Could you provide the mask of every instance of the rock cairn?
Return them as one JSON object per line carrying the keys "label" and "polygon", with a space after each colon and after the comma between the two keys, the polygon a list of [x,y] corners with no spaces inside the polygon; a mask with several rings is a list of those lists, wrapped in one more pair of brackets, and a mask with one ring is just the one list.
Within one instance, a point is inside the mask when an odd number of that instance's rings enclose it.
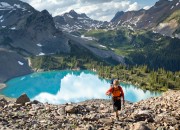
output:
{"label": "rock cairn", "polygon": [[24,95],[26,102],[22,101],[23,98],[20,98],[22,103],[17,103],[12,101],[8,101],[2,97],[0,100],[0,129],[17,129],[35,129],[46,130],[52,129],[61,130],[63,129],[70,130],[122,130],[180,130],[180,91],[168,91],[160,97],[156,97],[145,100],[135,103],[130,103],[126,102],[125,106],[120,113],[120,118],[117,122],[114,118],[114,114],[112,110],[112,105],[110,100],[105,100],[99,99],[93,100],[72,104],[51,105],[46,103],[44,104],[37,101],[28,101],[28,98]]}

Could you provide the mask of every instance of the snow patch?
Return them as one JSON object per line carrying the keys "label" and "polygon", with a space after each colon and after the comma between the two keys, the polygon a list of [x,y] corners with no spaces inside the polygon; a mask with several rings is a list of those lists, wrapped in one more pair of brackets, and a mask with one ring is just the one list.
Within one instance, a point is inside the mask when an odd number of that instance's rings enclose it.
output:
{"label": "snow patch", "polygon": [[39,55],[40,56],[45,55],[45,53],[40,52]]}
{"label": "snow patch", "polygon": [[14,7],[21,8],[21,6],[20,5],[14,4]]}
{"label": "snow patch", "polygon": [[178,4],[180,3],[176,3],[176,6],[180,5]]}
{"label": "snow patch", "polygon": [[1,20],[3,17],[3,15],[1,15],[0,18]]}
{"label": "snow patch", "polygon": [[38,45],[36,46],[42,47],[42,44],[39,43],[35,45]]}
{"label": "snow patch", "polygon": [[3,19],[1,20],[0,21],[1,22],[3,22],[5,20]]}
{"label": "snow patch", "polygon": [[13,28],[9,28],[12,30],[16,30],[16,27],[11,27]]}
{"label": "snow patch", "polygon": [[24,63],[20,61],[17,62],[21,65],[24,65]]}
{"label": "snow patch", "polygon": [[[27,9],[23,8],[18,4],[11,5],[5,2],[0,2],[0,10],[16,10],[16,8],[22,9],[24,11]],[[10,11],[10,13],[11,13],[11,12]]]}
{"label": "snow patch", "polygon": [[173,9],[175,7],[173,6],[170,8]]}
{"label": "snow patch", "polygon": [[83,35],[81,35],[81,38],[89,40],[94,40],[94,38],[92,37],[86,37]]}
{"label": "snow patch", "polygon": [[8,8],[11,7],[12,9],[12,6],[5,2],[0,2],[0,7],[6,8],[7,6]]}
{"label": "snow patch", "polygon": [[5,28],[7,26],[2,26],[2,28]]}
{"label": "snow patch", "polygon": [[79,17],[76,19],[83,19],[85,18]]}
{"label": "snow patch", "polygon": [[157,33],[157,32],[153,30],[153,33]]}
{"label": "snow patch", "polygon": [[66,15],[70,18],[75,18],[73,17],[72,16],[68,14]]}
{"label": "snow patch", "polygon": [[100,45],[98,46],[105,48],[106,48],[106,46]]}

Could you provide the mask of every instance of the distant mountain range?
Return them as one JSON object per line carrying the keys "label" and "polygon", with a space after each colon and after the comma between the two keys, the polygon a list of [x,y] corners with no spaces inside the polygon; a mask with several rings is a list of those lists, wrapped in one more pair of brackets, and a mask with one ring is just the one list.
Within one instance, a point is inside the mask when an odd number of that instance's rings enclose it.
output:
{"label": "distant mountain range", "polygon": [[160,33],[167,36],[176,37],[180,38],[180,31],[179,33],[180,27],[180,1],[178,0],[158,0],[160,1],[156,2],[154,6],[147,10],[142,9],[138,11],[118,12],[115,16],[111,21],[119,25],[124,26],[130,26],[135,29],[144,29],[151,30],[155,32]]}
{"label": "distant mountain range", "polygon": [[180,1],[178,0],[159,0],[156,4],[149,9],[147,10],[142,9],[137,11],[129,11],[125,12],[121,11],[117,12],[113,19],[109,22],[104,22],[90,19],[86,14],[78,14],[73,10],[60,16],[58,16],[54,17],[54,19],[56,26],[63,30],[70,32],[73,32],[78,30],[99,29],[107,29],[111,30],[116,28],[119,26],[123,26],[127,27],[131,29],[141,29],[150,30],[156,33],[159,33],[163,35],[168,36],[180,38],[180,31],[179,33],[180,27]]}
{"label": "distant mountain range", "polygon": [[[0,0],[0,70],[0,82],[3,82],[13,77],[27,74],[33,72],[33,68],[31,68],[31,62],[28,57],[34,56],[38,56],[58,54],[62,53],[65,54],[69,54],[74,51],[71,47],[73,45],[88,51],[93,55],[101,59],[106,62],[107,59],[111,59],[119,63],[125,63],[124,56],[120,55],[116,53],[114,47],[119,47],[119,40],[122,40],[123,43],[126,43],[126,41],[130,41],[134,47],[139,47],[141,41],[136,38],[139,38],[142,40],[140,36],[135,38],[136,31],[140,30],[151,31],[155,33],[159,33],[165,36],[175,37],[180,38],[180,34],[179,30],[180,24],[180,0],[167,1],[169,0],[162,0],[158,1],[155,5],[148,10],[144,10],[142,9],[138,11],[118,12],[113,19],[109,22],[98,21],[90,18],[85,14],[78,14],[73,10],[60,16],[52,17],[46,9],[40,12],[36,10],[28,4],[24,2],[17,0]],[[91,30],[96,30],[99,34],[103,29],[103,33],[109,31],[113,31],[109,34],[105,34],[101,37],[102,34],[97,37],[86,37],[85,34]],[[128,29],[124,32],[123,32],[114,31],[122,27]],[[118,41],[116,44],[111,46],[111,42],[115,42]],[[156,41],[157,39],[153,34],[153,36]],[[159,40],[163,37],[158,36]],[[82,53],[80,49],[78,53]],[[118,32],[118,35],[114,35]],[[149,33],[145,34],[149,36]]]}
{"label": "distant mountain range", "polygon": [[61,29],[69,32],[79,30],[84,30],[100,28],[104,28],[110,23],[106,22],[105,22],[94,20],[90,18],[85,14],[83,13],[84,14],[79,14],[77,13],[73,10],[71,10],[71,11],[60,16],[58,16],[54,17],[54,20],[57,28],[58,26]]}

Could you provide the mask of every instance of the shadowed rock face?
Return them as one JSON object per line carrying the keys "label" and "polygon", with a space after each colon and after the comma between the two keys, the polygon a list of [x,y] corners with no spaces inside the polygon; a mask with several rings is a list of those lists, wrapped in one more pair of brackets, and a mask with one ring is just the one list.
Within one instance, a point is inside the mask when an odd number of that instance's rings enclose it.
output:
{"label": "shadowed rock face", "polygon": [[[38,128],[44,129],[48,128],[49,129],[84,129],[105,130],[109,129],[126,130],[149,130],[162,129],[166,130],[173,129],[178,130],[180,127],[180,120],[179,115],[180,110],[179,106],[180,102],[180,91],[168,91],[160,97],[156,97],[141,101],[133,104],[128,102],[125,103],[125,107],[119,113],[119,121],[115,120],[112,104],[110,100],[94,99],[78,103],[65,104],[53,105],[46,103],[45,104],[38,102],[27,102],[24,106],[17,104],[13,101],[6,101],[8,100],[0,97],[0,107],[1,111],[0,118],[0,127],[3,129],[40,129]],[[33,121],[35,125],[31,125]],[[27,100],[28,101],[27,95],[25,96]]]}
{"label": "shadowed rock face", "polygon": [[0,65],[0,82],[4,82],[9,79],[13,77],[14,77],[27,74],[32,72],[31,68],[28,65],[28,61],[25,59],[20,55],[15,52],[7,51],[9,50],[4,50],[0,49],[0,62],[1,60]]}
{"label": "shadowed rock face", "polygon": [[[20,49],[27,53],[29,53],[29,55],[37,55],[41,53],[44,53],[43,50],[49,50],[49,45],[47,45],[47,42],[52,41],[52,43],[56,43],[57,46],[61,46],[57,49],[56,47],[56,50],[52,49],[48,52],[46,53],[52,53],[69,51],[69,47],[66,44],[66,39],[62,37],[62,32],[57,30],[55,27],[54,22],[52,16],[47,12],[49,11],[44,10],[40,12],[37,11],[27,4],[20,1],[14,1],[8,0],[6,1],[0,0],[2,10],[0,10],[0,15],[3,20],[0,24],[0,43],[4,48],[11,47],[10,49]],[[40,46],[36,45],[39,44]]]}
{"label": "shadowed rock face", "polygon": [[[32,71],[24,57],[35,55],[53,54],[57,52],[64,52],[66,53],[70,51],[70,48],[67,43],[68,39],[64,38],[62,32],[56,29],[52,16],[46,10],[40,11],[42,12],[37,11],[32,7],[26,3],[22,2],[18,0],[0,0],[0,54],[1,52],[0,58],[1,62],[0,63],[0,82],[3,82],[9,79],[14,77],[28,74],[32,72]],[[25,64],[22,65],[18,64],[18,60]]]}

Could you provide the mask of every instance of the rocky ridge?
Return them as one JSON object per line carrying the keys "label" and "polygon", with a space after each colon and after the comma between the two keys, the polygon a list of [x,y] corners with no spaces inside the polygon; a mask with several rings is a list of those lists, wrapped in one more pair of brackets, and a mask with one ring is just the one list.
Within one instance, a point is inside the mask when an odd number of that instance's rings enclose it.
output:
{"label": "rocky ridge", "polygon": [[[180,1],[178,0],[160,0],[156,2],[154,6],[147,10],[141,9],[137,11],[117,12],[113,19],[110,21],[113,22],[115,24],[132,28],[133,29],[145,29],[153,31],[155,33],[159,33],[166,36],[175,37],[179,38],[179,33],[178,31],[180,27],[179,24],[179,15],[178,15],[180,8]],[[175,12],[176,14],[176,15],[174,14]],[[166,20],[169,19],[168,21]]]}
{"label": "rocky ridge", "polygon": [[18,104],[12,101],[7,100],[3,98],[0,99],[0,128],[3,129],[65,129],[72,130],[70,129],[82,130],[80,129],[97,130],[95,129],[104,130],[112,129],[116,130],[120,129],[131,130],[151,130],[149,129],[158,130],[176,130],[180,129],[180,106],[179,108],[180,100],[180,91],[168,91],[160,97],[155,97],[135,103],[130,103],[126,102],[125,106],[121,112],[119,121],[114,120],[114,114],[112,110],[112,103],[108,100],[96,99],[78,103],[67,104],[57,105],[52,105],[47,103],[43,104],[37,101],[27,102],[29,101],[28,96],[24,95],[17,99]]}
{"label": "rocky ridge", "polygon": [[88,30],[94,28],[92,29],[100,28],[104,28],[110,23],[106,22],[105,22],[94,20],[90,18],[85,14],[84,13],[80,14],[79,14],[73,10],[69,11],[69,12],[62,15],[56,16],[54,17],[54,21],[56,25],[56,27],[57,27],[64,31],[71,32],[79,30]]}

